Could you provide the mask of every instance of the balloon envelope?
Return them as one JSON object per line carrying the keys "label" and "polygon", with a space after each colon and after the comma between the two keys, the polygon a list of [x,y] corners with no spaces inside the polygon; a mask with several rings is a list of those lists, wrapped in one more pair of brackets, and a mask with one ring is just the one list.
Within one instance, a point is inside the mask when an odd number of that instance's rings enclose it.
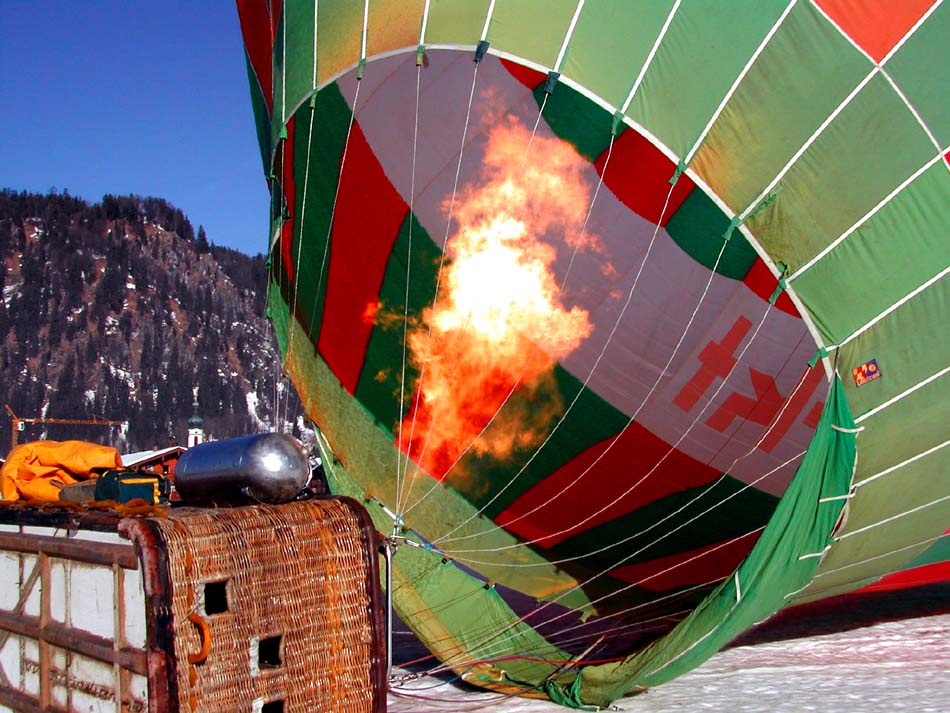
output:
{"label": "balloon envelope", "polygon": [[937,2],[907,2],[898,9],[838,2],[620,3],[474,1],[273,2],[238,0],[263,163],[272,191],[269,307],[289,374],[318,429],[331,488],[364,499],[380,530],[393,537],[396,610],[444,663],[479,686],[599,705],[679,674],[782,606],[856,589],[908,565],[949,560],[950,480],[946,449],[948,265],[950,261],[947,80],[949,8]]}

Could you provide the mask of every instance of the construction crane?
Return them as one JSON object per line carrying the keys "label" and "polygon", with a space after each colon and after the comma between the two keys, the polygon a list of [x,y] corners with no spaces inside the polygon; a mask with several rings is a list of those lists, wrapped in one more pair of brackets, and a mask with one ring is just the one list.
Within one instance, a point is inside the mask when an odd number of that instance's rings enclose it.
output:
{"label": "construction crane", "polygon": [[21,417],[17,416],[9,405],[5,404],[6,411],[10,414],[11,420],[11,450],[17,445],[18,439],[18,433],[24,429],[26,424],[62,424],[85,425],[108,426],[123,426],[127,424],[127,421],[107,420],[95,418],[89,419],[75,419],[32,417]]}

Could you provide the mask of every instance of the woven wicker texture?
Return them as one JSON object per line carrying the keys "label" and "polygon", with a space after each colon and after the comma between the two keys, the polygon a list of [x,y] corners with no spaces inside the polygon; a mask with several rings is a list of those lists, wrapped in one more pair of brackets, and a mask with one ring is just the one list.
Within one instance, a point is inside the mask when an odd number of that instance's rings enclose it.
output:
{"label": "woven wicker texture", "polygon": [[[323,711],[346,713],[374,710],[372,667],[380,665],[373,642],[371,599],[367,586],[367,557],[375,557],[361,537],[360,522],[348,508],[337,500],[314,500],[278,506],[253,506],[229,509],[174,510],[167,519],[157,520],[169,557],[181,711],[259,711],[262,704],[282,701],[285,713]],[[226,604],[219,595],[224,587]]]}

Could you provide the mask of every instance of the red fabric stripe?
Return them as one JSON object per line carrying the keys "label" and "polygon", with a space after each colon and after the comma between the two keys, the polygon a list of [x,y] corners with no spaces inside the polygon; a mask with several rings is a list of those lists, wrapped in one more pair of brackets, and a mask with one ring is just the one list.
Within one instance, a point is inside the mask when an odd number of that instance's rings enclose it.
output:
{"label": "red fabric stripe", "polygon": [[[759,257],[753,264],[743,281],[756,295],[767,301],[774,291],[778,283],[777,279]],[[787,293],[783,291],[775,303],[775,307],[795,317],[801,317]]]}
{"label": "red fabric stripe", "polygon": [[713,582],[727,577],[732,574],[745,557],[751,550],[761,533],[757,531],[726,543],[716,543],[697,549],[618,568],[611,571],[611,576],[621,580],[655,592],[667,591],[676,588]]}
{"label": "red fabric stripe", "polygon": [[390,255],[408,207],[389,181],[357,123],[353,124],[332,227],[328,280],[318,349],[345,389],[352,395],[355,391],[364,360],[366,348],[373,329],[379,292]]}
{"label": "red fabric stripe", "polygon": [[935,0],[863,0],[859,3],[852,0],[815,0],[825,13],[876,61],[880,62],[916,23],[925,12],[934,4]]}
{"label": "red fabric stripe", "polygon": [[[643,474],[653,468],[670,449],[668,444],[641,425],[633,423],[606,454],[582,479],[581,474],[614,442],[612,437],[591,447],[533,486],[495,518],[496,523],[524,538],[538,541],[544,547],[551,547],[568,538],[633,511],[670,494],[708,483],[720,476],[721,472],[675,449],[653,473],[629,494],[621,496]],[[577,529],[554,535],[569,523],[574,523],[603,508],[604,510]],[[521,520],[511,521],[537,507],[536,511]]]}
{"label": "red fabric stripe", "polygon": [[540,84],[546,81],[546,75],[533,69],[509,60],[501,59],[500,61],[506,70],[516,79],[527,88],[533,90]]}
{"label": "red fabric stripe", "polygon": [[945,561],[921,566],[911,569],[893,573],[886,576],[877,582],[855,591],[861,593],[899,589],[941,582],[950,582],[950,562]]}
{"label": "red fabric stripe", "polygon": [[[626,129],[615,139],[608,169],[604,174],[607,150],[600,156],[595,165],[597,172],[604,177],[604,182],[622,203],[642,217],[653,223],[658,221],[670,190],[669,180],[674,173],[676,166],[646,138],[633,129]],[[679,179],[670,196],[661,225],[665,225],[696,186],[685,173]]]}
{"label": "red fabric stripe", "polygon": [[245,47],[253,69],[262,90],[269,114],[272,114],[272,83],[273,42],[270,27],[270,19],[266,0],[237,0],[237,6]]}

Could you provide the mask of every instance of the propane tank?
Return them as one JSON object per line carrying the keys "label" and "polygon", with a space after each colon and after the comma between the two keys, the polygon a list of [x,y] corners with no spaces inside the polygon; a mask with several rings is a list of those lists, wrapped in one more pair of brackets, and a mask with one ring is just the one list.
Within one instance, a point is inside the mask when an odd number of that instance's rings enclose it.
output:
{"label": "propane tank", "polygon": [[275,504],[291,501],[302,491],[309,479],[308,461],[297,441],[286,434],[263,433],[196,445],[182,454],[175,468],[175,487],[184,502],[196,504],[245,504],[249,502],[261,502]]}

